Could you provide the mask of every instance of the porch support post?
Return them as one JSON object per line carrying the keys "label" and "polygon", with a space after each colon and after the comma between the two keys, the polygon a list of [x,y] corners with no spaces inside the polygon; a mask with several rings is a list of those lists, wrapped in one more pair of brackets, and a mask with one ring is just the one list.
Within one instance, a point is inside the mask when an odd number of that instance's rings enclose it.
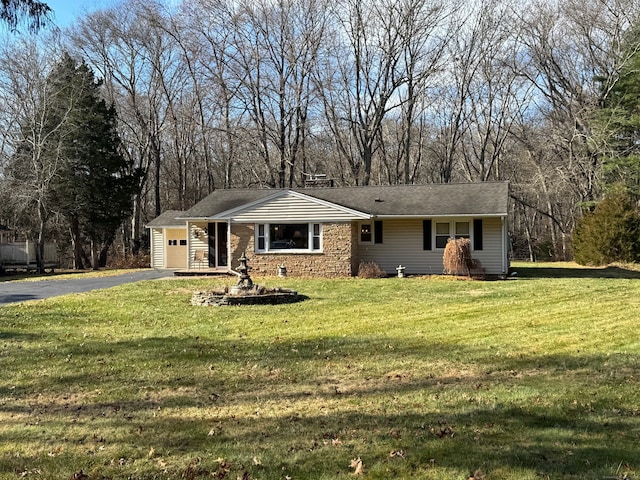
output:
{"label": "porch support post", "polygon": [[192,254],[191,256],[192,234],[192,225],[188,220],[186,223],[187,233],[186,231],[187,245],[186,253],[187,257],[186,262],[187,270],[191,270],[191,262]]}
{"label": "porch support post", "polygon": [[230,217],[227,221],[227,269],[228,271],[232,271],[232,245],[231,238],[232,240],[231,233],[231,221]]}

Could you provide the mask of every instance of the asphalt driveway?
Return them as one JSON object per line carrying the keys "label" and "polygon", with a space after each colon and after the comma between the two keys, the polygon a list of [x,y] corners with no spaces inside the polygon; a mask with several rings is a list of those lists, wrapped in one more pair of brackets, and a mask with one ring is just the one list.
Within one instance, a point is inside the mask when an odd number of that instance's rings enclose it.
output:
{"label": "asphalt driveway", "polygon": [[104,289],[124,284],[173,276],[173,271],[163,271],[150,269],[148,270],[131,272],[113,276],[64,280],[46,279],[30,282],[0,282],[0,306],[25,301],[42,299],[74,293],[80,293],[98,289]]}

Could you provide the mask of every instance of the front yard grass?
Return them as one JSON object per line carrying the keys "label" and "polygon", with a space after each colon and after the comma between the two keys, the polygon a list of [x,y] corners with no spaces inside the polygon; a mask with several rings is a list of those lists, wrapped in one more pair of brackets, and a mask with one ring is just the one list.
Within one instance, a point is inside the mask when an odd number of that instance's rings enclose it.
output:
{"label": "front yard grass", "polygon": [[515,279],[487,282],[435,278],[311,280],[265,278],[262,283],[296,289],[309,299],[292,305],[205,308],[189,306],[191,291],[223,282],[215,279],[149,281],[107,290],[0,308],[0,478],[82,479],[346,479],[355,477],[377,479],[640,479],[640,273],[629,269],[578,269],[571,265],[519,266]]}
{"label": "front yard grass", "polygon": [[21,281],[30,282],[48,280],[65,280],[114,276],[134,271],[138,271],[143,269],[110,269],[88,270],[71,270],[59,269],[52,273],[48,272],[43,274],[32,272],[5,273],[0,276],[0,284],[3,282],[16,282]]}

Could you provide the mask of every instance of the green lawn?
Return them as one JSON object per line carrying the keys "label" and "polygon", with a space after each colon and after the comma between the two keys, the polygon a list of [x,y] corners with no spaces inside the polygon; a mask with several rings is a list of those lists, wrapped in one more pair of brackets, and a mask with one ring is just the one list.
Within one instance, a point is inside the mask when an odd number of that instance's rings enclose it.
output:
{"label": "green lawn", "polygon": [[580,269],[570,265],[516,265],[518,276],[504,281],[472,281],[443,278],[308,280],[264,278],[263,283],[297,289],[309,299],[292,305],[206,308],[189,306],[192,290],[220,285],[222,280],[173,280],[156,281],[0,308],[0,478],[71,479],[346,479],[355,477],[377,479],[640,479],[640,273],[626,268]]}
{"label": "green lawn", "polygon": [[65,280],[83,278],[101,277],[114,276],[143,269],[102,269],[100,270],[58,270],[52,273],[48,272],[43,274],[38,274],[32,271],[30,272],[6,273],[0,276],[0,284],[4,282],[31,281],[56,280]]}

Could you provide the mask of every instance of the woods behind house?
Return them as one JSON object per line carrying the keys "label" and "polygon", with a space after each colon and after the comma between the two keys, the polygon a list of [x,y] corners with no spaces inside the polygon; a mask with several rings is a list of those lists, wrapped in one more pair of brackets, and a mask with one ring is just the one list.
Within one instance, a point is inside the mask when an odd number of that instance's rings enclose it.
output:
{"label": "woods behind house", "polygon": [[216,188],[251,187],[300,187],[312,175],[325,174],[339,185],[509,181],[511,186],[511,227],[515,255],[528,258],[571,258],[572,233],[580,219],[611,191],[626,193],[633,209],[640,181],[637,126],[640,1],[632,0],[447,1],[425,0],[301,0],[249,1],[188,0],[173,2],[131,0],[85,15],[68,29],[41,31],[36,35],[11,35],[0,50],[0,222],[40,242],[54,237],[68,246],[75,267],[106,265],[108,251],[121,259],[137,255],[146,247],[144,224],[167,209],[186,210]]}

